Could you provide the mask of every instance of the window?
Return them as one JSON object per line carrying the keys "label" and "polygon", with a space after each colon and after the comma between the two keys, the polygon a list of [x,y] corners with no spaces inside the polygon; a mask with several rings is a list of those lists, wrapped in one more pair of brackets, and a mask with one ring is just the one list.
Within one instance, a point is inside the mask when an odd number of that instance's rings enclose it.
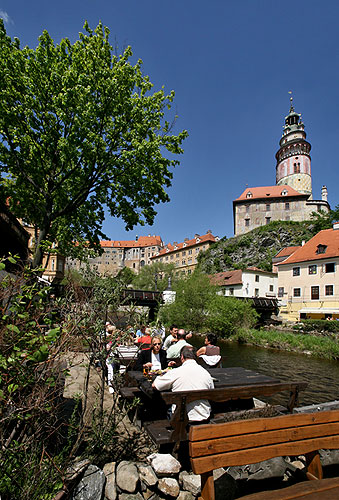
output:
{"label": "window", "polygon": [[189,253],[187,254],[192,255],[192,249],[187,252]]}
{"label": "window", "polygon": [[174,259],[174,255],[171,255],[170,258],[170,260],[173,260]]}
{"label": "window", "polygon": [[250,206],[248,203],[246,206],[246,213],[249,213]]}
{"label": "window", "polygon": [[311,289],[311,299],[314,300],[319,300],[319,286],[312,286]]}
{"label": "window", "polygon": [[186,272],[190,275],[192,272],[192,270],[190,269]]}
{"label": "window", "polygon": [[274,286],[273,285],[269,285],[269,291],[272,292],[274,291]]}
{"label": "window", "polygon": [[250,219],[245,219],[245,227],[249,227],[250,223]]}
{"label": "window", "polygon": [[290,203],[289,202],[285,202],[285,210],[289,210],[290,208]]}
{"label": "window", "polygon": [[252,198],[253,196],[253,194],[249,191],[246,196],[246,198]]}
{"label": "window", "polygon": [[335,271],[335,263],[326,263],[325,266],[325,273],[334,273]]}
{"label": "window", "polygon": [[266,211],[270,211],[270,204],[266,204]]}
{"label": "window", "polygon": [[309,265],[308,268],[308,273],[309,275],[313,275],[317,274],[317,265]]}
{"label": "window", "polygon": [[284,287],[279,287],[278,290],[278,297],[283,297],[284,295]]}
{"label": "window", "polygon": [[255,297],[259,297],[259,289],[257,288],[255,288]]}
{"label": "window", "polygon": [[140,261],[140,265],[142,268],[145,264],[145,261],[143,260]]}
{"label": "window", "polygon": [[300,276],[300,267],[294,267],[292,271],[293,271],[293,276]]}
{"label": "window", "polygon": [[176,258],[180,257],[179,256],[179,253],[176,253]]}
{"label": "window", "polygon": [[325,288],[325,295],[328,296],[333,296],[334,294],[334,289],[333,285],[326,285]]}
{"label": "window", "polygon": [[182,256],[185,256],[186,255],[186,251],[183,251],[182,254]]}
{"label": "window", "polygon": [[255,275],[255,281],[258,282],[259,282],[259,275]]}
{"label": "window", "polygon": [[233,296],[234,294],[234,288],[230,288],[229,291],[229,295]]}
{"label": "window", "polygon": [[326,252],[327,246],[325,245],[319,244],[317,247],[316,253],[319,254],[324,254]]}
{"label": "window", "polygon": [[293,291],[293,296],[296,297],[300,297],[301,295],[301,289],[299,288],[294,288]]}
{"label": "window", "polygon": [[166,256],[166,261],[168,261],[168,256]]}
{"label": "window", "polygon": [[186,260],[182,260],[182,265],[186,265]]}
{"label": "window", "polygon": [[52,259],[51,262],[51,270],[54,271],[55,271],[55,259]]}
{"label": "window", "polygon": [[271,221],[271,217],[266,217],[265,219],[265,223],[266,225],[270,223]]}

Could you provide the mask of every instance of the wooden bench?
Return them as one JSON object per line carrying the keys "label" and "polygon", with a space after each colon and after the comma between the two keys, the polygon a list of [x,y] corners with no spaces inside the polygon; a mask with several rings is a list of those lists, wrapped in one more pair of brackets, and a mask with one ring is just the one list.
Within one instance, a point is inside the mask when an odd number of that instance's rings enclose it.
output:
{"label": "wooden bench", "polygon": [[[305,455],[307,468],[306,477],[311,480],[319,480],[307,488],[310,492],[310,500],[323,498],[330,499],[339,498],[339,479],[320,481],[323,476],[318,449],[339,449],[339,410],[305,414],[293,414],[275,417],[238,421],[212,425],[191,426],[189,433],[189,451],[193,473],[201,475],[201,500],[211,500],[215,499],[213,476],[213,470],[221,467],[238,466],[256,463],[275,457]],[[305,498],[300,495],[300,490],[296,485],[273,492],[259,493],[242,498],[247,500],[282,499]],[[330,496],[321,496],[323,491],[328,491]]]}
{"label": "wooden bench", "polygon": [[[166,419],[147,422],[143,423],[145,429],[155,443],[159,445],[170,443],[176,443],[187,440],[188,437],[187,430],[189,422],[186,407],[187,403],[202,399],[208,400],[212,403],[223,403],[233,401],[238,401],[239,409],[248,409],[253,408],[253,397],[268,396],[285,391],[290,391],[290,397],[287,408],[290,412],[297,403],[299,391],[304,389],[308,384],[301,382],[299,383],[272,383],[260,387],[253,385],[230,387],[223,387],[207,390],[183,391],[173,392],[167,391],[161,392],[161,396],[167,405],[176,404],[176,409],[170,421]],[[215,416],[215,422],[221,419],[221,413]]]}

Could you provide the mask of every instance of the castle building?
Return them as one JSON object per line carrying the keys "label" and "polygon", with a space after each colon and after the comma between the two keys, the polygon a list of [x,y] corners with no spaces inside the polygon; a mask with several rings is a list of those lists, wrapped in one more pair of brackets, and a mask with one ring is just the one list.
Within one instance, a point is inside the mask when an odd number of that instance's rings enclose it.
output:
{"label": "castle building", "polygon": [[198,261],[198,256],[201,251],[205,251],[215,242],[220,239],[216,236],[215,237],[209,229],[206,234],[201,236],[197,233],[193,239],[185,238],[183,242],[179,243],[175,242],[172,244],[168,244],[153,256],[151,258],[151,263],[158,262],[169,264],[174,264],[176,269],[175,271],[176,275],[187,275],[191,274],[197,265]]}
{"label": "castle building", "polygon": [[324,211],[326,213],[331,209],[327,200],[327,188],[323,185],[321,200],[313,200],[312,190],[311,161],[310,153],[311,145],[306,139],[306,134],[300,114],[296,113],[293,106],[292,96],[289,114],[285,118],[285,123],[282,136],[279,143],[280,147],[276,155],[276,186],[270,186],[246,188],[244,192],[233,202],[234,226],[234,232],[236,236],[247,232],[255,228],[269,223],[276,220],[295,221],[310,220],[312,212]]}

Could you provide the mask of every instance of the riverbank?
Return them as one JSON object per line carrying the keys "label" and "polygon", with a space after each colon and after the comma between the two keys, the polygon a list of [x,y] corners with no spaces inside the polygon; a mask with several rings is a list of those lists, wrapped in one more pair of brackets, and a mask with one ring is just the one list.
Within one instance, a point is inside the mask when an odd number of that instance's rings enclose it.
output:
{"label": "riverbank", "polygon": [[267,348],[271,348],[281,350],[300,353],[330,360],[339,360],[339,345],[335,337],[313,335],[309,333],[305,334],[288,332],[273,330],[258,330],[252,329],[248,330],[242,329],[225,340]]}

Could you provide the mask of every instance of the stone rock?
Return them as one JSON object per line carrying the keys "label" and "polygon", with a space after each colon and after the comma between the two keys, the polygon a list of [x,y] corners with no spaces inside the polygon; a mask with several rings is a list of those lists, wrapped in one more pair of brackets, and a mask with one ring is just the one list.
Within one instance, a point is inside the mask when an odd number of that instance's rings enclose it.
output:
{"label": "stone rock", "polygon": [[103,491],[106,479],[103,471],[94,465],[89,465],[86,470],[83,477],[74,490],[71,499],[74,500],[101,500],[103,495]]}
{"label": "stone rock", "polygon": [[181,472],[179,475],[179,481],[181,485],[183,490],[191,492],[194,496],[198,496],[201,491],[201,477],[200,475],[190,474],[187,472]]}
{"label": "stone rock", "polygon": [[66,477],[68,481],[74,481],[78,475],[80,475],[90,464],[90,460],[86,459],[81,461],[73,463],[72,465],[67,468],[66,473]]}
{"label": "stone rock", "polygon": [[271,459],[261,462],[254,464],[247,465],[239,467],[230,467],[227,471],[234,479],[238,479],[259,480],[276,477],[283,477],[288,464],[285,461],[282,457],[276,457]]}
{"label": "stone rock", "polygon": [[[136,466],[133,462],[125,461],[121,461],[118,465],[116,472],[116,483],[121,490],[125,492],[132,493],[136,491],[139,480],[138,470]],[[121,495],[119,495],[120,500]]]}
{"label": "stone rock", "polygon": [[142,495],[140,495],[142,494],[138,492],[134,494],[130,493],[123,493],[119,494],[119,500],[144,500]]}
{"label": "stone rock", "polygon": [[176,479],[172,478],[167,478],[167,477],[159,480],[158,484],[158,488],[160,492],[164,493],[166,495],[176,498],[179,494],[180,488],[179,490],[179,485]]}
{"label": "stone rock", "polygon": [[142,494],[145,500],[149,500],[152,496],[153,494],[154,496],[154,491],[149,489],[149,488],[145,487],[147,488],[144,490]]}
{"label": "stone rock", "polygon": [[188,491],[180,491],[179,496],[178,494],[177,500],[194,500],[195,497]]}
{"label": "stone rock", "polygon": [[105,496],[107,500],[116,500],[117,496],[116,485],[116,476],[115,472],[116,462],[112,462],[104,465],[103,469],[106,479],[105,492]]}
{"label": "stone rock", "polygon": [[180,470],[181,466],[180,462],[173,457],[173,456],[169,454],[164,454],[154,453],[147,457],[147,459],[151,464],[157,476],[164,476],[177,474]]}
{"label": "stone rock", "polygon": [[339,464],[339,450],[319,450],[320,455],[320,459],[323,466],[331,465],[335,464]]}
{"label": "stone rock", "polygon": [[305,468],[305,464],[299,460],[295,460],[290,462],[290,466],[291,464],[294,468],[299,469],[301,470]]}
{"label": "stone rock", "polygon": [[148,465],[138,464],[138,469],[140,478],[146,485],[150,486],[154,486],[158,483],[158,479],[152,467]]}
{"label": "stone rock", "polygon": [[233,500],[235,496],[236,490],[236,482],[234,478],[223,469],[222,468],[214,471],[213,474],[214,478],[215,496],[216,500]]}

